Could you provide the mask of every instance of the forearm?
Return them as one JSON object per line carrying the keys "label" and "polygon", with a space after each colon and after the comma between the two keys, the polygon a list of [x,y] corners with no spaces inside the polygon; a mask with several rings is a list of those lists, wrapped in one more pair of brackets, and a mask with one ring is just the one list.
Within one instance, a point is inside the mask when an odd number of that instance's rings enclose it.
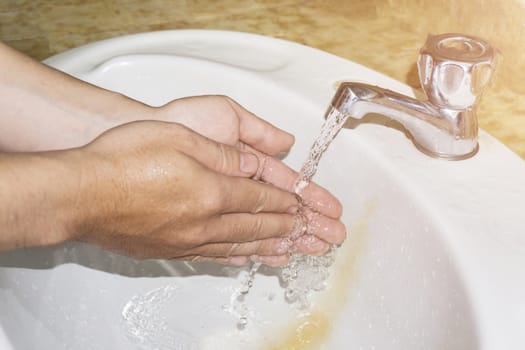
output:
{"label": "forearm", "polygon": [[11,249],[22,247],[50,245],[60,243],[72,237],[75,217],[79,217],[77,211],[80,193],[78,169],[74,166],[75,162],[68,158],[73,151],[57,152],[21,153],[0,153],[0,250]]}
{"label": "forearm", "polygon": [[126,122],[139,119],[150,111],[149,107],[122,95],[86,83],[34,60],[0,43],[0,150],[15,151],[30,151],[69,148],[85,144],[107,129]]}

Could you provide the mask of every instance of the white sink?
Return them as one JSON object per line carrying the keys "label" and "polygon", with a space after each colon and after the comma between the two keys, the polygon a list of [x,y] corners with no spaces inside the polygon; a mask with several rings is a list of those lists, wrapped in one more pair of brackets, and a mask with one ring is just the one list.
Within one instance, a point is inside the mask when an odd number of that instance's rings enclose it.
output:
{"label": "white sink", "polygon": [[[286,302],[275,270],[265,268],[258,274],[245,306],[250,310],[247,329],[237,330],[237,320],[229,299],[244,280],[246,269],[226,268],[210,264],[193,264],[162,261],[139,261],[110,254],[91,246],[73,243],[57,247],[0,253],[0,349],[356,349],[524,349],[525,341],[525,163],[486,133],[480,132],[480,152],[471,159],[455,162],[432,159],[418,152],[409,139],[396,129],[367,123],[352,129],[343,129],[322,160],[316,181],[331,190],[342,202],[349,236],[339,253],[327,290],[316,294],[308,317]],[[46,63],[105,88],[113,89],[156,106],[176,97],[201,94],[227,94],[260,116],[296,135],[296,145],[285,161],[296,169],[302,164],[322,122],[325,111],[340,80],[358,80],[410,94],[409,87],[359,65],[298,44],[242,33],[191,30],[150,33],[118,38],[88,45],[48,59]]]}

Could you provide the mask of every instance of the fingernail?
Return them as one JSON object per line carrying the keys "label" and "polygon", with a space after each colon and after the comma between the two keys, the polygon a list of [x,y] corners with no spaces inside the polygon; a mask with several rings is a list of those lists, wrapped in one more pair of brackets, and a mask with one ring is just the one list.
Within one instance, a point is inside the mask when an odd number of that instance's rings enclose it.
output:
{"label": "fingernail", "polygon": [[241,152],[240,155],[240,170],[245,173],[250,174],[252,174],[256,172],[258,168],[258,160],[256,156],[251,153],[245,152]]}

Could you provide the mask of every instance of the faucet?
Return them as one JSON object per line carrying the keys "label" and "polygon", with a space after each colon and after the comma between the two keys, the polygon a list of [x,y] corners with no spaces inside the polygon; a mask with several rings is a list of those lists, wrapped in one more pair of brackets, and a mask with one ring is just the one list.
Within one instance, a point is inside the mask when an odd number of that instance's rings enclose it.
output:
{"label": "faucet", "polygon": [[420,82],[426,96],[426,100],[409,97],[396,92],[372,85],[356,82],[347,82],[341,83],[331,102],[333,108],[344,115],[357,119],[361,119],[368,114],[380,114],[399,122],[408,132],[417,148],[431,156],[453,160],[465,159],[475,155],[478,149],[478,126],[476,110],[482,91],[486,87],[495,68],[496,50],[487,42],[479,38],[458,34],[442,34],[438,35],[429,35],[425,44],[421,49],[417,64]]}

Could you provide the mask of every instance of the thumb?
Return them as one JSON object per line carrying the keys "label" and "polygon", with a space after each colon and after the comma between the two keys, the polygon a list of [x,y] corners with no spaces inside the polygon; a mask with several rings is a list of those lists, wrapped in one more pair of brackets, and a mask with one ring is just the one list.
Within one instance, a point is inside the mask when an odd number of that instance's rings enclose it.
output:
{"label": "thumb", "polygon": [[220,143],[187,129],[188,132],[193,134],[188,136],[190,142],[185,142],[185,149],[181,150],[187,155],[193,158],[207,167],[219,173],[232,176],[251,177],[258,173],[259,165],[259,161],[257,156],[253,153],[240,150],[236,147]]}
{"label": "thumb", "polygon": [[285,131],[258,117],[230,98],[224,100],[229,103],[239,119],[239,134],[240,141],[250,146],[260,152],[272,156],[278,155],[279,153],[288,152],[294,143],[295,139],[293,135]]}

